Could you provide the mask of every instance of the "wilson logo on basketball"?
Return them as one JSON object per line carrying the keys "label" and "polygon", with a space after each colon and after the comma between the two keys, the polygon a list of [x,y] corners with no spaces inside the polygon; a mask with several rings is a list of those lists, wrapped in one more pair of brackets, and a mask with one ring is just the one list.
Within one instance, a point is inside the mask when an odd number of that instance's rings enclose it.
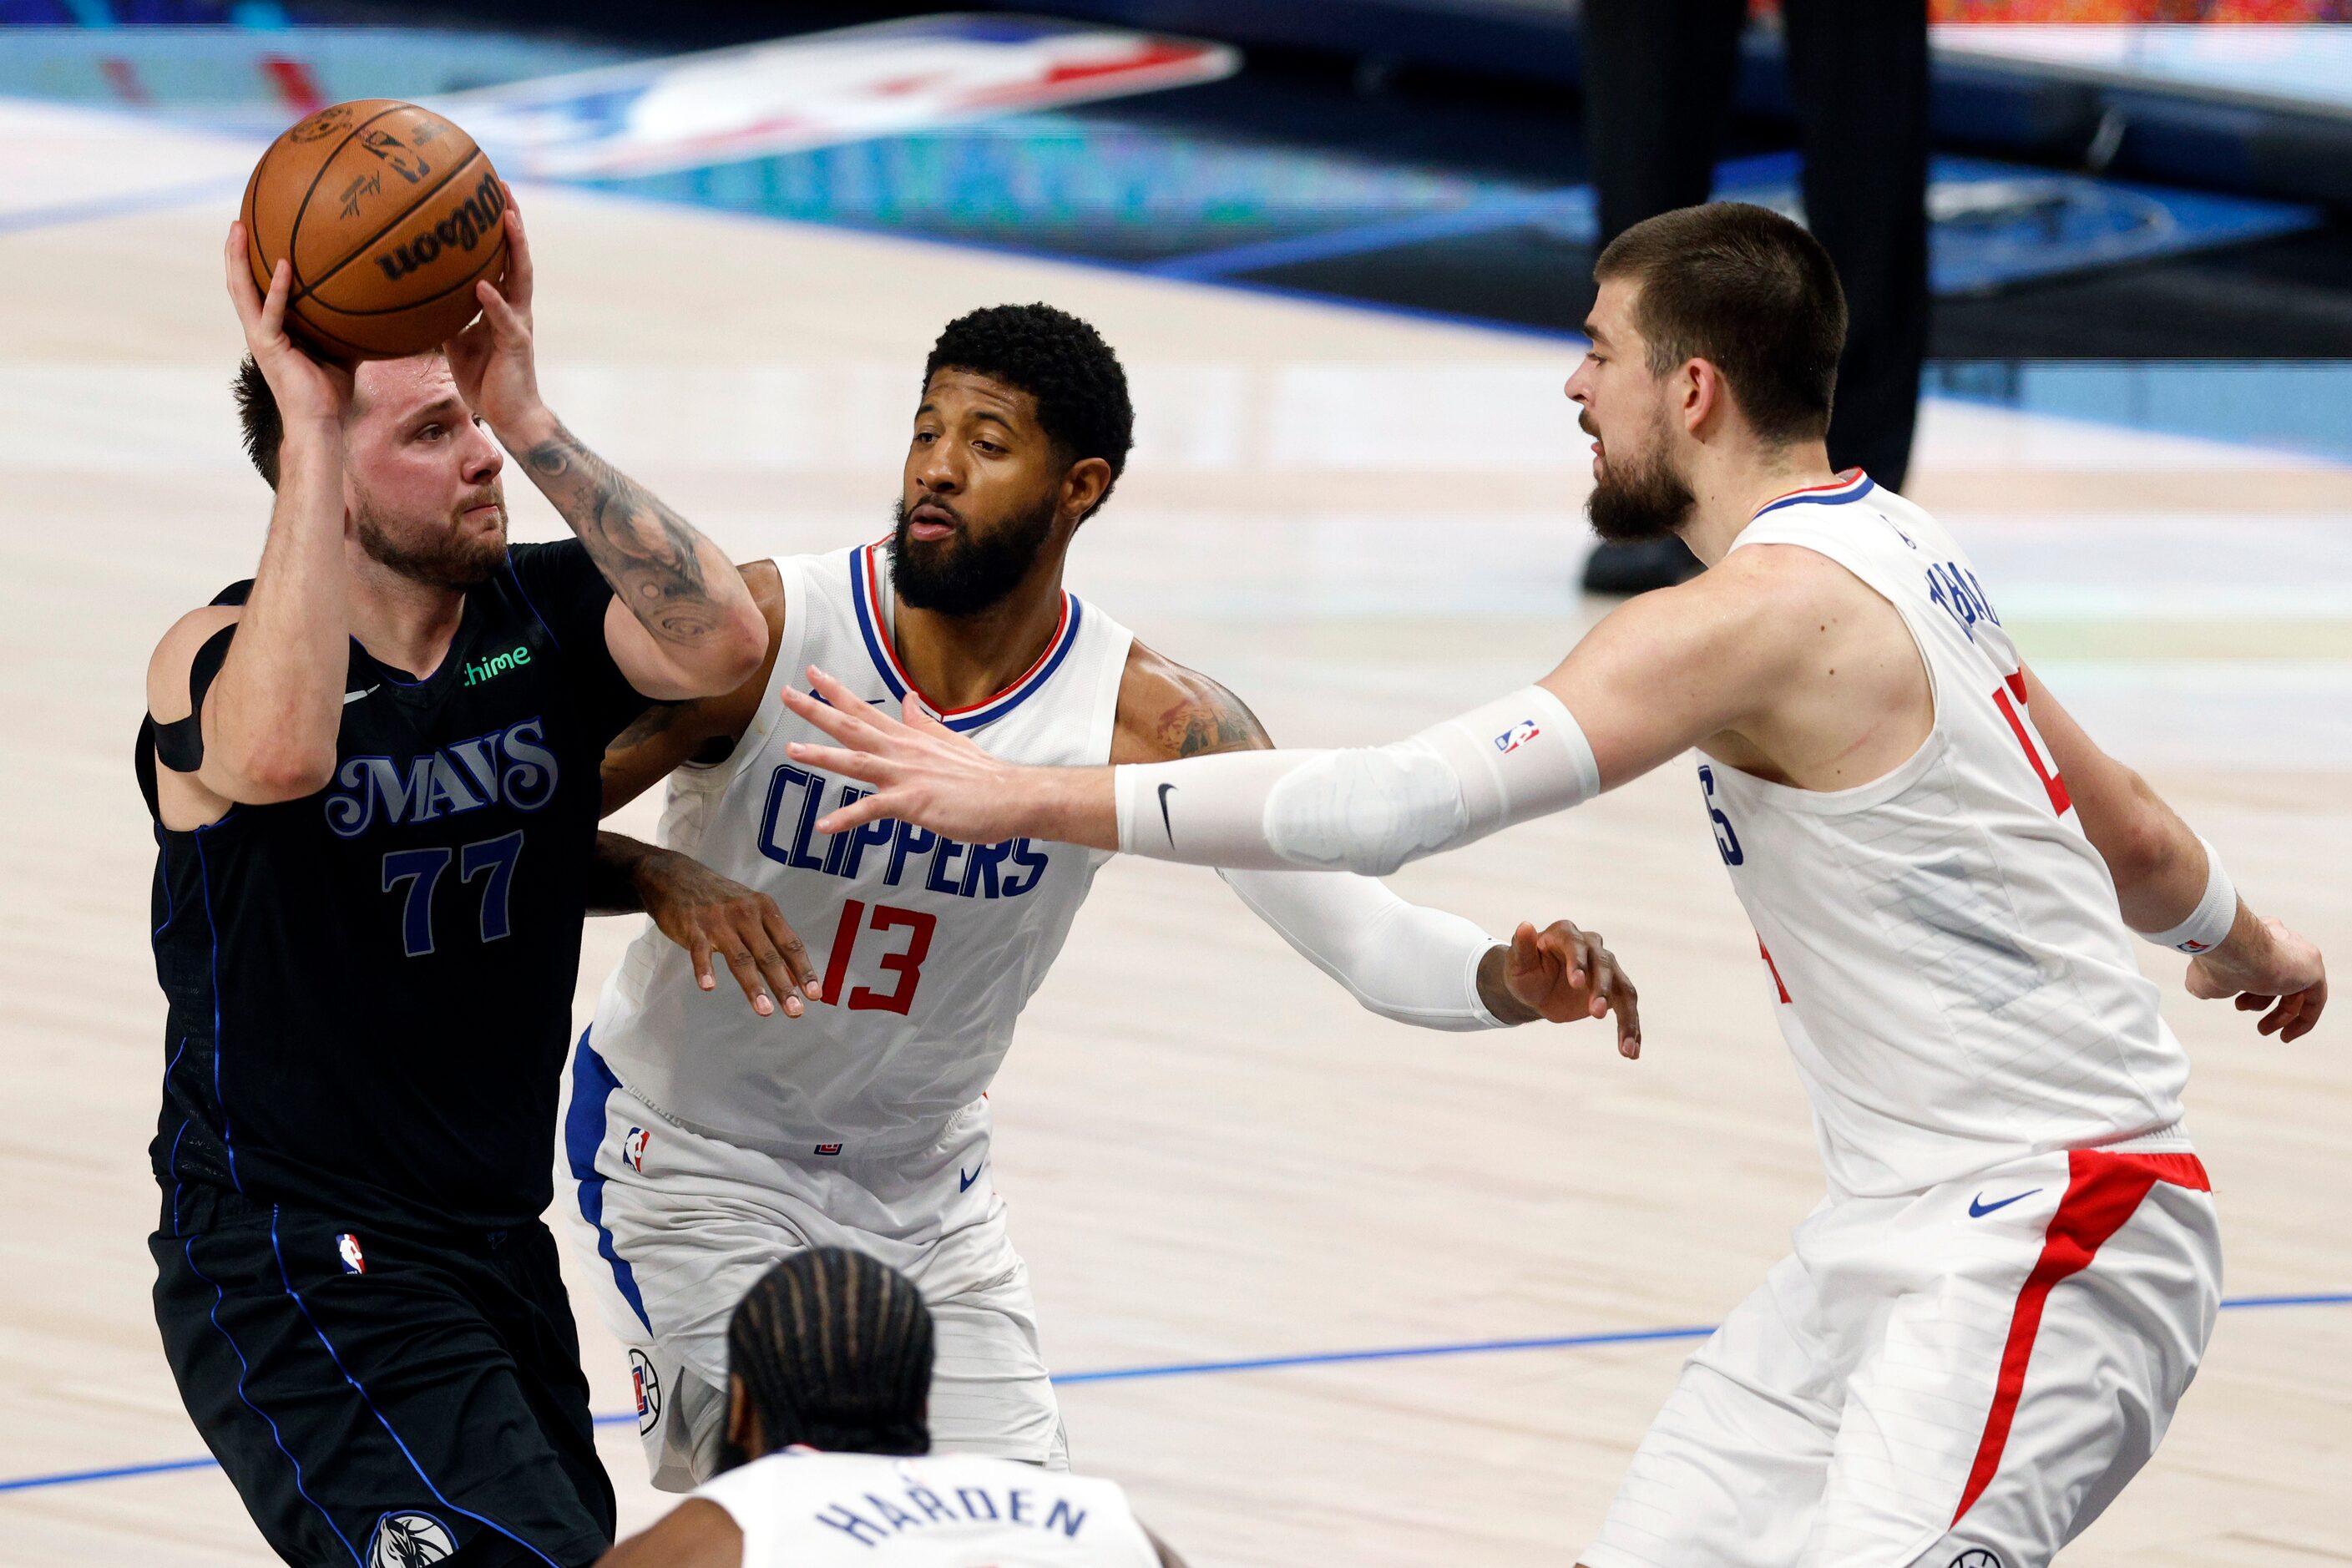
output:
{"label": "wilson logo on basketball", "polygon": [[499,232],[499,222],[507,205],[503,187],[494,172],[486,172],[471,191],[430,230],[405,244],[376,255],[375,261],[388,279],[397,280],[435,260],[446,250],[473,251],[485,236]]}

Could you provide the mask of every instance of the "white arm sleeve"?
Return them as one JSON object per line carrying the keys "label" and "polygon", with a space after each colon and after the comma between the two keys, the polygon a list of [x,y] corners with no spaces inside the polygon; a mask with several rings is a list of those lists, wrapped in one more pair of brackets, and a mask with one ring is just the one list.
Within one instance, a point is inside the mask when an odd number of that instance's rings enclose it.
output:
{"label": "white arm sleeve", "polygon": [[1228,870],[1219,873],[1244,903],[1301,955],[1345,987],[1365,1009],[1386,1017],[1433,1030],[1463,1031],[1509,1026],[1483,1005],[1476,975],[1485,953],[1501,944],[1465,918],[1406,902],[1376,879],[1321,872]]}
{"label": "white arm sleeve", "polygon": [[1410,860],[1481,838],[1510,824],[1569,808],[1600,793],[1592,749],[1570,713],[1548,689],[1534,685],[1385,747],[1325,752],[1253,751],[1114,770],[1120,849],[1150,858],[1241,868],[1305,868],[1385,876]]}

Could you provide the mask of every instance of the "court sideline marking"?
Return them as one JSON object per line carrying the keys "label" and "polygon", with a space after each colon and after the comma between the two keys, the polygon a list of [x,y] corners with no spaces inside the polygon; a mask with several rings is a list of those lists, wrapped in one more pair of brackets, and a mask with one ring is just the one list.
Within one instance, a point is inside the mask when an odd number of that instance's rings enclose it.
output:
{"label": "court sideline marking", "polygon": [[[1302,1367],[1436,1358],[1449,1356],[1670,1342],[1704,1338],[1714,1331],[1709,1326],[1684,1326],[1573,1335],[1450,1342],[1426,1345],[1317,1352],[1231,1360],[1150,1364],[1061,1374],[1051,1379],[1058,1386],[1230,1373]],[[217,1461],[209,1456],[115,1468],[57,1473],[0,1480],[0,1494],[217,1468]],[[2292,1307],[2352,1305],[2352,1291],[2345,1292],[2252,1296],[2224,1300],[2224,1310]],[[623,1411],[593,1417],[599,1426],[635,1422],[635,1414]]]}

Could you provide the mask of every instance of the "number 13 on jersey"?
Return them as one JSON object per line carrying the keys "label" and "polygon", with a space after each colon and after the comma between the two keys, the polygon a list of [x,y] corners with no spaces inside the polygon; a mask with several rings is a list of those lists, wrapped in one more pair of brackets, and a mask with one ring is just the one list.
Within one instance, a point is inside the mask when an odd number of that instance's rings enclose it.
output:
{"label": "number 13 on jersey", "polygon": [[[908,1015],[936,929],[937,917],[928,912],[879,904],[870,908],[863,900],[846,900],[837,925],[822,984],[822,1003],[845,1005],[851,1010],[879,1010]],[[869,929],[876,933],[908,932],[903,947],[879,953],[878,968],[896,981],[887,993],[862,984],[844,995],[851,958],[862,933]]]}

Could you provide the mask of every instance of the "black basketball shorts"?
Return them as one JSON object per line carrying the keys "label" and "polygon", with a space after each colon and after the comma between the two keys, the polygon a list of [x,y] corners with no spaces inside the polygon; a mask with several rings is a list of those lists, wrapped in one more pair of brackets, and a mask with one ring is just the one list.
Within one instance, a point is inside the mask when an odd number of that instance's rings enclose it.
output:
{"label": "black basketball shorts", "polygon": [[270,1545],[289,1563],[338,1568],[415,1568],[458,1558],[453,1568],[583,1568],[612,1543],[615,1498],[596,1453],[574,1325],[550,1233],[539,1223],[463,1244],[423,1245],[306,1210],[257,1204],[209,1186],[167,1191],[163,1226],[150,1241],[159,1271],[154,1303],[168,1359],[187,1410]]}

